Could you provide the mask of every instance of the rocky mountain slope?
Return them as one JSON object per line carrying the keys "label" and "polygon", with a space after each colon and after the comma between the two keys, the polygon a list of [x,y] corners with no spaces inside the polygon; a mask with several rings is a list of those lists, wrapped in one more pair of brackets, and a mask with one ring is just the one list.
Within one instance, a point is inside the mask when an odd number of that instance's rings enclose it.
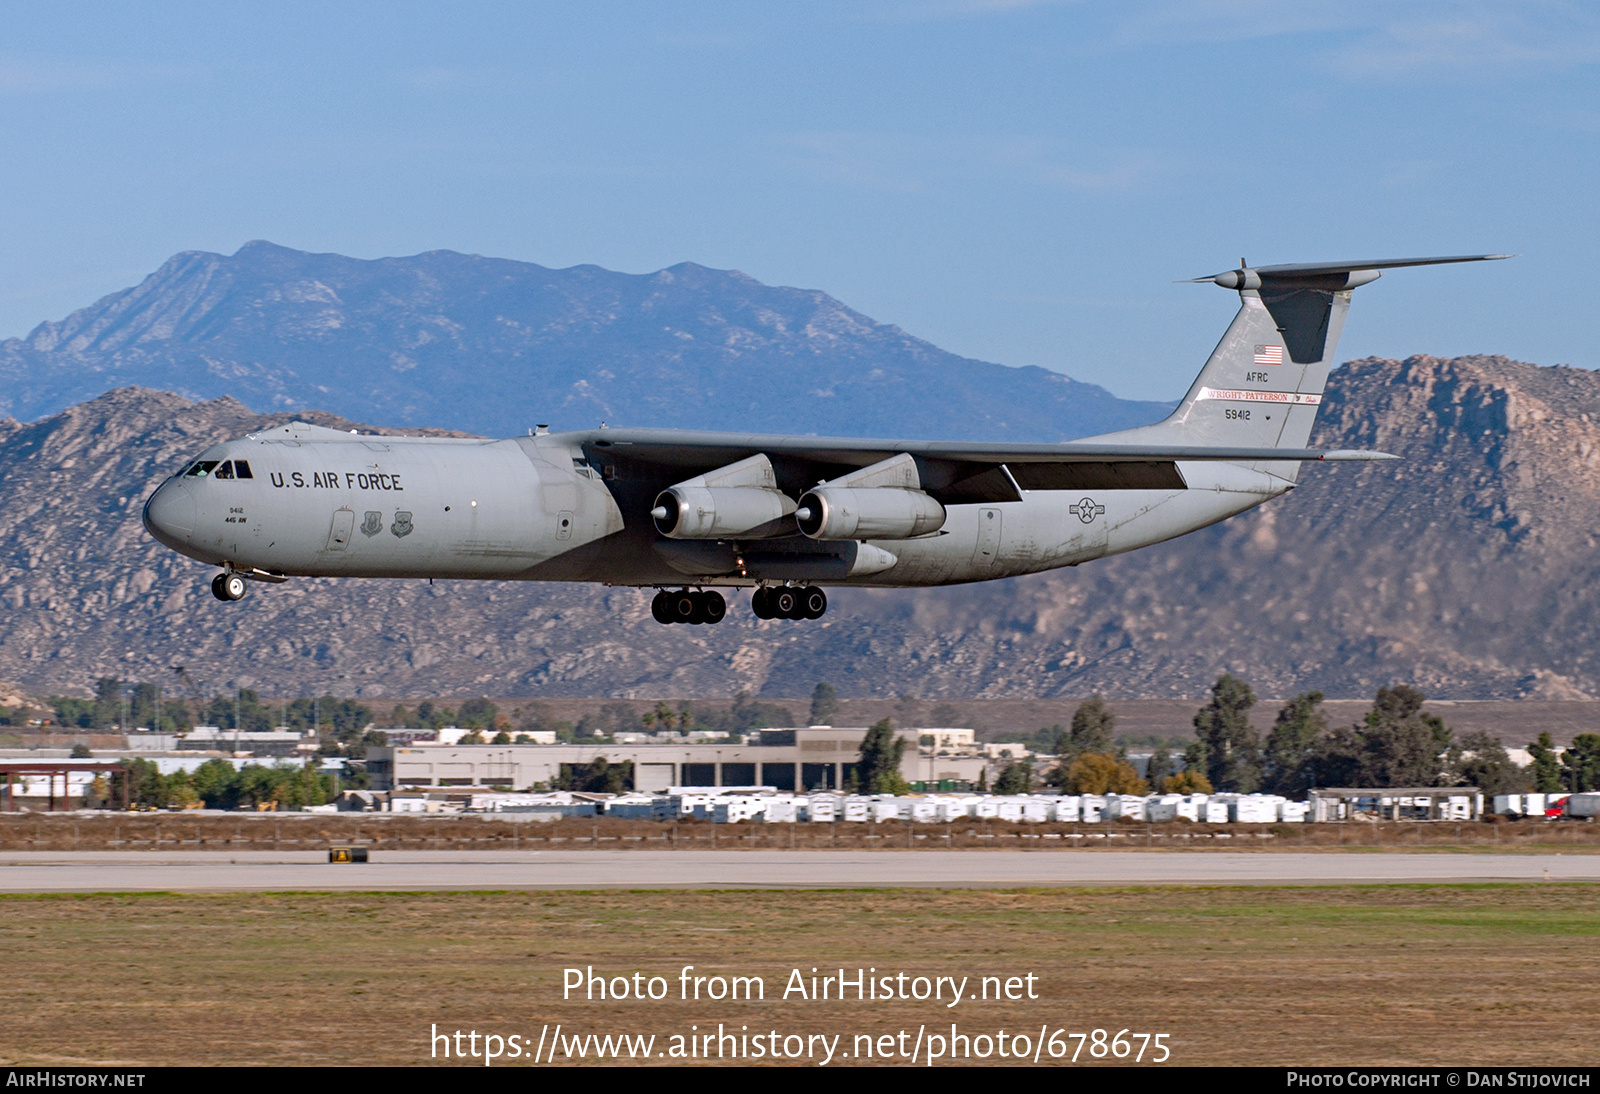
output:
{"label": "rocky mountain slope", "polygon": [[821,623],[757,622],[740,600],[717,628],[663,628],[650,621],[645,592],[580,586],[315,580],[258,590],[238,605],[217,604],[206,589],[209,570],[160,548],[141,531],[138,508],[158,481],[206,443],[288,417],[261,418],[229,398],[200,403],[150,390],[121,389],[32,424],[0,423],[0,677],[38,689],[81,689],[97,674],[156,679],[180,662],[207,685],[253,684],[275,694],[726,695],[742,689],[778,696],[804,695],[822,677],[850,696],[1072,696],[1099,689],[1116,696],[1198,696],[1224,667],[1246,676],[1265,695],[1318,687],[1335,697],[1366,698],[1379,683],[1411,682],[1437,698],[1600,697],[1600,376],[1485,357],[1356,361],[1336,370],[1314,443],[1331,447],[1376,447],[1405,456],[1405,463],[1311,466],[1291,496],[1178,541],[1059,573],[962,588],[916,591],[841,591]]}
{"label": "rocky mountain slope", "polygon": [[1040,368],[1014,368],[961,358],[860,314],[822,292],[764,285],[742,274],[685,263],[648,275],[626,275],[587,265],[564,270],[444,251],[372,261],[301,252],[257,241],[228,256],[193,251],[176,255],[140,284],[0,345],[0,412],[28,421],[127,384],[176,391],[201,400],[229,395],[262,412],[311,407],[399,426],[435,426],[508,437],[543,421],[561,428],[590,428],[598,424],[746,430],[781,433],[975,439],[1060,440],[1146,423],[1164,416],[1163,404],[1122,401],[1101,389]]}

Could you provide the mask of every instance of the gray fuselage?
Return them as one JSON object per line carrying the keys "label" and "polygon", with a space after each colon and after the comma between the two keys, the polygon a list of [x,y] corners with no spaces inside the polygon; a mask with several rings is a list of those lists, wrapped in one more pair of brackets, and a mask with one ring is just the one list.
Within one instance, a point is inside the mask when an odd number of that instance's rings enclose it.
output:
{"label": "gray fuselage", "polygon": [[[659,492],[685,477],[685,467],[631,458],[613,430],[495,440],[360,436],[300,425],[215,445],[151,495],[144,522],[158,540],[193,559],[250,575],[445,578],[574,581],[643,586],[742,585],[789,582],[829,585],[926,586],[985,580],[1058,568],[1149,545],[1216,522],[1285,492],[1293,482],[1264,471],[1223,462],[1177,462],[1183,487],[1019,490],[1012,500],[947,504],[943,527],[917,538],[818,542],[793,531],[754,540],[672,540],[659,535],[649,514]],[[811,483],[818,467],[790,467],[787,490],[797,493]],[[216,476],[244,460],[249,478]],[[750,450],[763,450],[762,438],[750,437]],[[774,450],[796,439],[772,438]]]}

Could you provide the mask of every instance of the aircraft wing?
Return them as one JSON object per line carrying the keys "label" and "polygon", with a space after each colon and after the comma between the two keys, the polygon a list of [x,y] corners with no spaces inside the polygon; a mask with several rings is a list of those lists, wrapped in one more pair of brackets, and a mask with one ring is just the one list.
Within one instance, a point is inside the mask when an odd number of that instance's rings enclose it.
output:
{"label": "aircraft wing", "polygon": [[687,478],[760,454],[772,461],[781,484],[794,492],[904,453],[916,458],[924,490],[944,502],[1018,500],[1018,490],[1139,489],[1183,489],[1185,485],[1177,465],[1181,462],[1339,461],[1396,459],[1387,453],[1293,448],[1115,444],[1080,441],[1056,443],[1008,443],[862,439],[638,429],[607,429],[566,436],[597,456],[660,468],[670,478]]}

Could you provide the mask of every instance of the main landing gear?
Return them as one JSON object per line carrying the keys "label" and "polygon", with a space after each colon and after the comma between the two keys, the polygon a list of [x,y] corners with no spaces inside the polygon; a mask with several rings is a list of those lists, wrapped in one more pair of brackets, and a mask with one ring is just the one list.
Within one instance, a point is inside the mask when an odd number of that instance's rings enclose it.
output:
{"label": "main landing gear", "polygon": [[817,619],[823,616],[827,609],[827,597],[820,588],[808,587],[780,586],[771,588],[758,588],[752,596],[752,608],[757,617],[763,619]]}
{"label": "main landing gear", "polygon": [[661,623],[716,624],[725,617],[727,610],[726,602],[722,595],[714,591],[691,591],[686,589],[673,592],[663,590],[657,593],[652,603],[652,614],[656,621]]}
{"label": "main landing gear", "polygon": [[225,572],[216,576],[211,583],[211,590],[216,599],[223,601],[237,601],[242,599],[248,591],[248,584],[244,578],[235,573]]}
{"label": "main landing gear", "polygon": [[[726,616],[727,605],[723,596],[714,590],[694,591],[684,589],[675,591],[663,590],[657,593],[652,602],[652,617],[659,623],[716,624]],[[760,619],[817,619],[823,616],[828,608],[826,594],[819,588],[799,586],[778,586],[753,590],[751,601],[754,614]]]}

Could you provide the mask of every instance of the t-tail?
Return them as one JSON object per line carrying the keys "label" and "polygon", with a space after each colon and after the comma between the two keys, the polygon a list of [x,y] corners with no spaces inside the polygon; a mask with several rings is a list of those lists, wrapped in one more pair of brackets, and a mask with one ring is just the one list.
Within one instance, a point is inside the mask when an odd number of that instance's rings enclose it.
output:
{"label": "t-tail", "polygon": [[[1242,260],[1238,269],[1195,280],[1239,291],[1241,308],[1177,409],[1161,423],[1095,438],[1117,443],[1301,449],[1308,444],[1354,288],[1376,281],[1382,269],[1503,259],[1513,255],[1479,255],[1248,267]],[[1256,466],[1293,483],[1299,463],[1275,462]]]}

